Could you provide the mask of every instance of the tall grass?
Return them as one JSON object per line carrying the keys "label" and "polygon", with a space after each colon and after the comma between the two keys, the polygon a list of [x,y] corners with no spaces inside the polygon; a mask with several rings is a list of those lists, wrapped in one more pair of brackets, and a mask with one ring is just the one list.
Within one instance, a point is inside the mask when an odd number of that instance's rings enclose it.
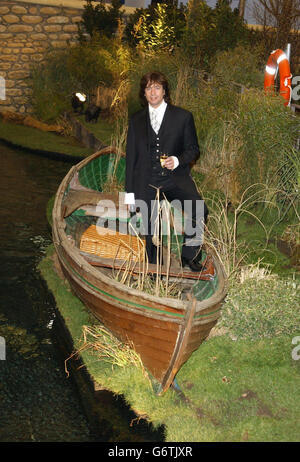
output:
{"label": "tall grass", "polygon": [[207,204],[210,211],[209,217],[204,236],[204,242],[216,252],[222,263],[229,278],[233,278],[238,274],[248,255],[251,244],[250,239],[247,242],[238,240],[239,224],[243,216],[248,216],[257,222],[264,232],[265,236],[265,242],[267,243],[269,232],[260,218],[255,212],[255,207],[258,203],[262,203],[267,207],[267,202],[265,198],[266,192],[266,185],[253,185],[245,190],[238,204],[232,207],[228,198],[216,193],[210,194],[202,193],[203,198]]}
{"label": "tall grass", "polygon": [[[138,250],[136,253],[133,248],[129,246],[129,257],[118,270],[113,270],[112,274],[114,279],[134,289],[160,297],[169,297],[179,299],[182,297],[182,287],[180,278],[170,281],[170,272],[172,259],[177,259],[173,248],[171,248],[171,227],[174,227],[174,222],[169,202],[167,200],[159,201],[159,192],[157,191],[156,201],[157,205],[157,215],[154,226],[153,243],[157,248],[157,256],[155,266],[155,275],[149,271],[149,263],[144,240],[142,240],[134,226],[129,221],[129,232],[134,235],[138,243]],[[179,251],[179,243],[177,240],[177,255]],[[140,270],[136,273],[136,268]]]}
{"label": "tall grass", "polygon": [[298,122],[287,109],[283,106],[281,97],[273,97],[267,96],[261,91],[255,91],[249,90],[236,97],[236,105],[219,117],[208,130],[204,142],[204,152],[196,168],[206,176],[209,187],[213,189],[219,189],[225,194],[230,194],[230,200],[234,203],[238,203],[245,190],[253,184],[265,183],[270,188],[280,189],[280,183],[282,179],[279,169],[286,160],[288,153],[293,152],[298,132]]}

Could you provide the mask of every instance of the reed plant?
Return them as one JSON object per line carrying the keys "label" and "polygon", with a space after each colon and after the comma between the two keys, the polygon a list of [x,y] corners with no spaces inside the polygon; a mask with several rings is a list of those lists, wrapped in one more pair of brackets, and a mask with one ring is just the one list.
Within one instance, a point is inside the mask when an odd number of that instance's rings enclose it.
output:
{"label": "reed plant", "polygon": [[118,175],[117,175],[119,163],[121,158],[124,154],[126,148],[126,144],[128,125],[128,121],[127,112],[118,107],[119,117],[116,121],[115,126],[115,130],[111,136],[110,143],[112,150],[115,154],[115,156],[111,156],[107,174],[106,181],[102,183],[101,188],[102,192],[119,192],[123,191],[124,187],[123,181],[119,179]]}
{"label": "reed plant", "polygon": [[208,206],[210,212],[204,236],[204,242],[216,252],[222,262],[229,279],[236,279],[242,266],[246,264],[253,242],[248,238],[247,240],[239,238],[239,230],[240,222],[247,217],[256,222],[261,229],[265,238],[261,251],[267,246],[272,226],[266,227],[260,215],[257,211],[257,205],[262,203],[263,207],[272,206],[266,199],[266,192],[267,186],[262,184],[255,184],[246,189],[241,197],[240,201],[233,207],[228,197],[216,192],[207,193],[203,192],[201,193]]}
{"label": "reed plant", "polygon": [[243,88],[263,88],[264,72],[263,73],[264,67],[261,62],[261,51],[259,47],[255,47],[243,44],[239,44],[236,48],[217,52],[211,62],[211,73],[218,85],[228,85],[232,88],[235,84],[239,84]]}
{"label": "reed plant", "polygon": [[281,209],[281,220],[285,217],[290,209],[291,209],[296,218],[297,221],[300,222],[300,194],[299,196],[300,188],[300,162],[299,149],[295,148],[291,149],[286,149],[280,163],[277,171],[278,183],[281,191],[277,195],[277,201]]}
{"label": "reed plant", "polygon": [[[211,189],[220,189],[225,194],[230,194],[230,200],[234,203],[238,203],[245,190],[251,185],[264,183],[273,189],[282,189],[281,185],[283,177],[280,171],[289,154],[293,152],[299,129],[298,121],[282,103],[281,97],[265,95],[263,91],[255,90],[248,90],[243,93],[234,97],[235,104],[222,112],[217,108],[211,125],[203,136],[203,154],[195,168],[206,176],[208,185]],[[204,101],[210,100],[210,95],[201,95]],[[196,112],[195,121],[199,123]],[[225,94],[224,88],[221,93]]]}
{"label": "reed plant", "polygon": [[[157,297],[169,297],[178,299],[182,299],[182,282],[179,277],[170,279],[170,271],[172,259],[177,259],[176,254],[180,254],[180,244],[177,238],[176,228],[170,204],[165,198],[161,202],[159,199],[159,191],[157,190],[156,202],[157,204],[157,215],[154,221],[154,228],[153,242],[157,247],[157,257],[155,265],[155,275],[149,271],[149,263],[145,243],[130,220],[128,226],[128,231],[135,239],[136,246],[131,245],[120,238],[120,245],[125,246],[128,252],[128,257],[118,269],[112,269],[112,277],[119,282],[137,290],[147,293],[153,294]],[[175,242],[172,243],[172,229],[175,229]],[[118,259],[119,248],[117,248],[113,259]]]}
{"label": "reed plant", "polygon": [[106,328],[102,324],[98,323],[95,325],[82,325],[82,336],[81,345],[65,362],[65,363],[74,356],[79,356],[84,351],[91,350],[96,356],[98,361],[103,361],[107,362],[113,366],[124,367],[132,364],[137,367],[141,367],[145,371],[140,357],[137,353],[132,345],[120,341]]}

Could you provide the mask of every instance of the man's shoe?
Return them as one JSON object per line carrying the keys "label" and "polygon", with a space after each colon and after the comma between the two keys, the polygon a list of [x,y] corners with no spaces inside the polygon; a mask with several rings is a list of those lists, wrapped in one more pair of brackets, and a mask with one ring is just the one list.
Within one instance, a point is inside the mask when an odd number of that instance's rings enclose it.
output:
{"label": "man's shoe", "polygon": [[188,260],[187,258],[183,257],[181,259],[182,264],[183,268],[185,265],[188,265],[192,271],[197,272],[199,272],[203,270],[204,269],[202,265],[198,262],[194,260]]}

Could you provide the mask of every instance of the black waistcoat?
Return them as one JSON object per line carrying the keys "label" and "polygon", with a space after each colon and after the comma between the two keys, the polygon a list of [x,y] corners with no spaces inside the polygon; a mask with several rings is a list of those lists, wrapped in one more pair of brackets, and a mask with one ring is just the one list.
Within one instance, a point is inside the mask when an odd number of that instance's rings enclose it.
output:
{"label": "black waistcoat", "polygon": [[[149,122],[150,127],[148,132],[150,135],[149,145],[150,149],[151,163],[151,184],[156,187],[161,187],[162,190],[170,189],[175,185],[171,177],[171,171],[166,168],[162,168],[160,161],[160,156],[163,152],[162,149],[162,141],[159,130],[158,134],[155,133],[150,123]],[[167,155],[169,153],[163,153]]]}

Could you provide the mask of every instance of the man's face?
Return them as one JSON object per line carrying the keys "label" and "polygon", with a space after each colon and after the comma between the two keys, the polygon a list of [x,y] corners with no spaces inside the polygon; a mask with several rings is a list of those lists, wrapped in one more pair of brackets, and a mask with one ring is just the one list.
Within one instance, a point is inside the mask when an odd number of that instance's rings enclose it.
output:
{"label": "man's face", "polygon": [[162,85],[156,82],[148,82],[148,83],[145,89],[145,96],[148,102],[152,107],[157,108],[162,102],[164,98],[165,92]]}

